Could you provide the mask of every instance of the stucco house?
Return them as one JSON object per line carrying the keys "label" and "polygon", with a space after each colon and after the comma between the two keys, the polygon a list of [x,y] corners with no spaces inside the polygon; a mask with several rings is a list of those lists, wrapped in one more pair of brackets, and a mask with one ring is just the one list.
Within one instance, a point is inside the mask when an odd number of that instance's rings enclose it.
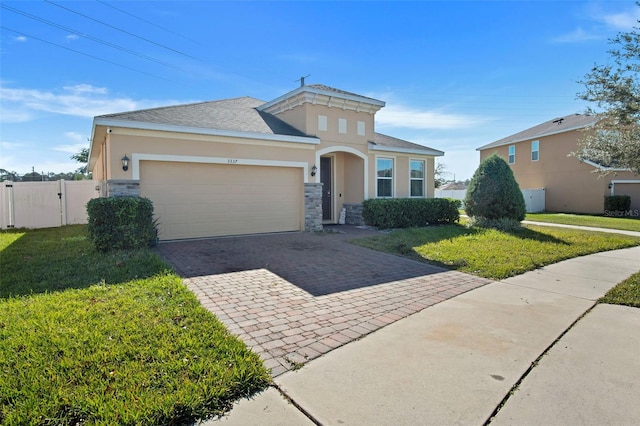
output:
{"label": "stucco house", "polygon": [[362,200],[377,197],[434,197],[434,158],[445,154],[441,151],[375,132],[375,113],[386,105],[382,101],[322,85],[304,85],[268,102],[245,97],[103,115],[94,117],[88,168],[104,187],[104,195],[130,195],[147,197],[153,201],[161,240],[322,229],[323,224],[338,223],[344,207],[346,223],[360,223]]}
{"label": "stucco house", "polygon": [[576,150],[578,140],[582,137],[584,129],[596,123],[593,115],[573,114],[560,118],[556,118],[478,148],[481,161],[492,154],[496,153],[510,164],[516,179],[522,190],[544,189],[546,211],[604,214],[604,195],[631,195],[632,209],[640,209],[640,177],[626,170],[615,170],[605,177],[601,177],[593,170],[604,167],[588,160],[582,160],[568,154]]}

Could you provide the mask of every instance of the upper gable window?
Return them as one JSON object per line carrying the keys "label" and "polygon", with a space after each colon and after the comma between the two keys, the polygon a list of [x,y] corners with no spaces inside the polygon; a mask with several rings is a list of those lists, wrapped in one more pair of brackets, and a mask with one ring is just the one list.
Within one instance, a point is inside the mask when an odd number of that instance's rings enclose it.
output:
{"label": "upper gable window", "polygon": [[357,124],[357,135],[360,136],[365,136],[365,122],[361,121],[358,121]]}
{"label": "upper gable window", "polygon": [[511,145],[508,149],[508,163],[510,164],[514,164],[515,162],[515,145]]}
{"label": "upper gable window", "polygon": [[347,132],[347,120],[342,118],[339,118],[338,121],[338,130],[340,134],[346,134]]}
{"label": "upper gable window", "polygon": [[539,159],[539,141],[537,140],[531,142],[531,160],[534,161],[538,161]]}
{"label": "upper gable window", "polygon": [[327,131],[327,116],[322,115],[318,115],[318,130],[321,131]]}

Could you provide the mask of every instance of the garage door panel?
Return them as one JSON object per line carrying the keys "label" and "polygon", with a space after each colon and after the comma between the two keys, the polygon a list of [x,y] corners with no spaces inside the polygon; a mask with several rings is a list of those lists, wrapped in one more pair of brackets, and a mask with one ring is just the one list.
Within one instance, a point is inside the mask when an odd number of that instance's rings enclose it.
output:
{"label": "garage door panel", "polygon": [[301,230],[303,221],[303,186],[301,169],[277,167],[176,163],[141,161],[141,195],[150,198],[154,203],[155,212],[159,220],[160,239],[171,239]]}

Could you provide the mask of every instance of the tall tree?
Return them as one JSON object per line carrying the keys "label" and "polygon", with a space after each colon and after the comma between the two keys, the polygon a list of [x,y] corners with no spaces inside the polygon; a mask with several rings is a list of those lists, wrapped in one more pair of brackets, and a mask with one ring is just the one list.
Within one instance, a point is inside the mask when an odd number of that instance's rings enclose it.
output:
{"label": "tall tree", "polygon": [[[615,38],[608,40],[615,47],[609,51],[612,62],[606,65],[595,65],[580,83],[584,84],[586,90],[578,94],[579,98],[595,104],[597,108],[589,108],[589,112],[599,117],[597,123],[586,131],[573,155],[583,159],[589,159],[609,168],[620,169],[629,169],[636,174],[640,174],[640,27],[635,27],[632,31],[619,33]],[[607,174],[612,170],[600,169],[600,174]],[[640,1],[635,4],[640,8]]]}
{"label": "tall tree", "polygon": [[83,148],[77,153],[72,155],[70,158],[75,160],[80,163],[83,163],[84,165],[76,170],[76,174],[80,174],[84,177],[92,178],[88,172],[88,166],[89,148]]}

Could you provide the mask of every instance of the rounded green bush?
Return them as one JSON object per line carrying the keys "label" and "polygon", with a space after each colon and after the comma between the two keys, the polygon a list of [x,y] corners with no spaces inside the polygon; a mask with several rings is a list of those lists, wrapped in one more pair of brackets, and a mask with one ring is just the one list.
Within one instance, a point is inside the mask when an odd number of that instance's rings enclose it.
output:
{"label": "rounded green bush", "polygon": [[468,188],[465,201],[465,211],[471,217],[480,217],[491,220],[506,219],[511,219],[519,222],[524,220],[526,212],[524,197],[510,167],[505,160],[494,154],[483,161],[473,175]]}

